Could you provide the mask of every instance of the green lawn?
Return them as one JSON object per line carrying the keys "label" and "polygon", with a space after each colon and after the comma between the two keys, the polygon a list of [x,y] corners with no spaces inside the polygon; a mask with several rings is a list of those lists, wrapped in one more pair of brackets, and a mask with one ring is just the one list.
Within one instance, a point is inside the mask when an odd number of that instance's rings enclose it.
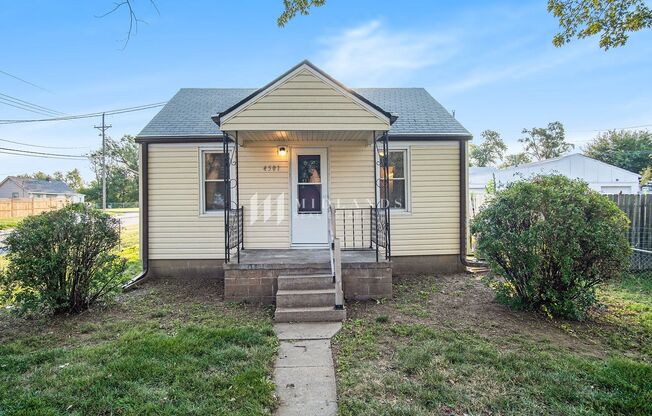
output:
{"label": "green lawn", "polygon": [[3,218],[1,219],[0,220],[0,231],[3,230],[12,228],[16,226],[23,218]]}
{"label": "green lawn", "polygon": [[601,290],[599,296],[603,304],[593,313],[591,321],[582,323],[550,320],[537,314],[511,311],[493,301],[492,295],[476,275],[408,277],[395,286],[395,299],[375,305],[349,303],[349,320],[335,339],[334,346],[336,361],[340,415],[514,414],[598,415],[605,414],[652,415],[652,330],[650,313],[652,309],[652,276],[630,276]]}
{"label": "green lawn", "polygon": [[205,415],[270,415],[275,406],[274,389],[270,376],[277,345],[271,324],[270,310],[225,304],[221,300],[221,286],[213,282],[203,282],[192,285],[155,282],[122,296],[114,303],[88,311],[78,316],[28,321],[0,315],[0,415],[96,415],[100,414]]}
{"label": "green lawn", "polygon": [[[271,310],[222,302],[222,286],[213,280],[188,284],[181,282],[153,282],[77,316],[60,316],[52,318],[22,319],[12,316],[5,310],[0,310],[0,415],[88,415],[111,414],[194,415],[271,415],[276,404],[271,373],[277,349],[277,342],[271,324]],[[141,269],[138,253],[138,226],[128,226],[122,233],[120,253],[129,262],[125,279],[135,276]]]}

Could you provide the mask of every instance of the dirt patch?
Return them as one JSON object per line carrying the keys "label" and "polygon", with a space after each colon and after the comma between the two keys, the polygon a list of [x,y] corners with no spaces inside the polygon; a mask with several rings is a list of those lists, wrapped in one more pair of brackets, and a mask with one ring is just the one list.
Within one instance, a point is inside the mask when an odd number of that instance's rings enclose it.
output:
{"label": "dirt patch", "polygon": [[492,340],[505,349],[510,349],[511,344],[527,340],[564,348],[585,355],[601,357],[613,352],[603,334],[613,332],[611,325],[597,320],[589,322],[575,322],[551,319],[539,313],[512,310],[496,302],[493,291],[482,281],[482,273],[464,274],[410,276],[396,280],[394,286],[395,295],[393,299],[378,303],[347,303],[349,320],[366,317],[375,318],[386,316],[393,322],[402,323],[418,323],[458,330],[470,330]]}

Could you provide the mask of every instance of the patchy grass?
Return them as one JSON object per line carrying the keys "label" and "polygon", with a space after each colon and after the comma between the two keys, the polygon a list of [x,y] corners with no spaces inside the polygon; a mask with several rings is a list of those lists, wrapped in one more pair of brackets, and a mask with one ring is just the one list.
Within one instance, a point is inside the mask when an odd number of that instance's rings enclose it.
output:
{"label": "patchy grass", "polygon": [[61,414],[87,415],[92,414],[115,414],[262,415],[271,414],[275,406],[274,386],[270,376],[277,345],[271,324],[271,310],[221,302],[221,285],[211,281],[192,284],[156,282],[121,296],[115,303],[74,316],[62,316],[28,322],[0,313],[0,415]]}
{"label": "patchy grass", "polygon": [[353,303],[348,305],[350,319],[334,340],[340,411],[341,415],[521,414],[595,415],[604,414],[652,414],[652,329],[649,325],[652,283],[649,276],[629,276],[602,289],[599,297],[604,304],[593,312],[591,322],[553,321],[534,313],[512,311],[494,301],[493,293],[481,283],[480,276],[455,275],[451,276],[416,276],[404,279],[395,285],[395,298],[380,305]]}
{"label": "patchy grass", "polygon": [[3,230],[13,228],[24,218],[3,218],[1,219],[0,220],[0,231]]}

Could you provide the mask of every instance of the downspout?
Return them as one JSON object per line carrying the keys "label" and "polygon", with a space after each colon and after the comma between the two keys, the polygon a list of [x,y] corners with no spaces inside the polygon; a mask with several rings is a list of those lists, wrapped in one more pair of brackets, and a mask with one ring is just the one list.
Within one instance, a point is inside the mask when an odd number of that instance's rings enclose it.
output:
{"label": "downspout", "polygon": [[143,282],[148,278],[149,270],[149,242],[148,201],[148,142],[141,143],[140,177],[140,194],[141,198],[140,209],[140,218],[139,218],[141,230],[141,253],[143,270],[140,274],[129,281],[122,286],[123,291],[128,291],[132,289],[139,283]]}
{"label": "downspout", "polygon": [[459,142],[459,151],[460,181],[459,191],[460,193],[460,260],[463,266],[468,267],[486,267],[486,263],[470,261],[467,258],[467,202],[467,171],[466,148],[466,141],[462,138]]}

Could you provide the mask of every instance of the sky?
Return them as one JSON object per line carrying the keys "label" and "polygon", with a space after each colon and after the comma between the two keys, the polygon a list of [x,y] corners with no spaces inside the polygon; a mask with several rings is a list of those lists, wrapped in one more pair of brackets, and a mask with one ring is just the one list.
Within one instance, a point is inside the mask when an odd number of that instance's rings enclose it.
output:
{"label": "sky", "polygon": [[[27,1],[3,2],[0,12],[0,93],[70,115],[98,112],[166,101],[181,87],[261,87],[303,59],[307,58],[349,87],[424,87],[472,133],[476,144],[483,129],[497,130],[513,152],[519,151],[523,128],[542,127],[555,120],[565,124],[568,139],[579,149],[598,133],[608,129],[652,125],[652,30],[633,34],[625,47],[606,51],[599,48],[597,38],[575,41],[559,49],[550,43],[558,28],[556,19],[546,12],[547,1],[431,1],[331,0],[307,16],[298,16],[284,28],[276,27],[276,19],[282,10],[282,0],[202,1],[155,0],[159,12],[146,0],[135,0],[135,12],[142,21],[125,47],[129,18],[124,7],[105,17],[99,17],[113,7],[113,0]],[[25,146],[0,140],[0,147],[82,156],[102,144],[96,128],[99,118],[81,120],[0,125],[0,139],[50,147]],[[0,153],[0,176],[41,171],[48,173],[79,168],[87,181],[94,178],[88,161],[35,158]],[[156,109],[106,117],[111,138],[139,132],[156,113]],[[0,119],[31,119],[43,116],[0,104]]]}

